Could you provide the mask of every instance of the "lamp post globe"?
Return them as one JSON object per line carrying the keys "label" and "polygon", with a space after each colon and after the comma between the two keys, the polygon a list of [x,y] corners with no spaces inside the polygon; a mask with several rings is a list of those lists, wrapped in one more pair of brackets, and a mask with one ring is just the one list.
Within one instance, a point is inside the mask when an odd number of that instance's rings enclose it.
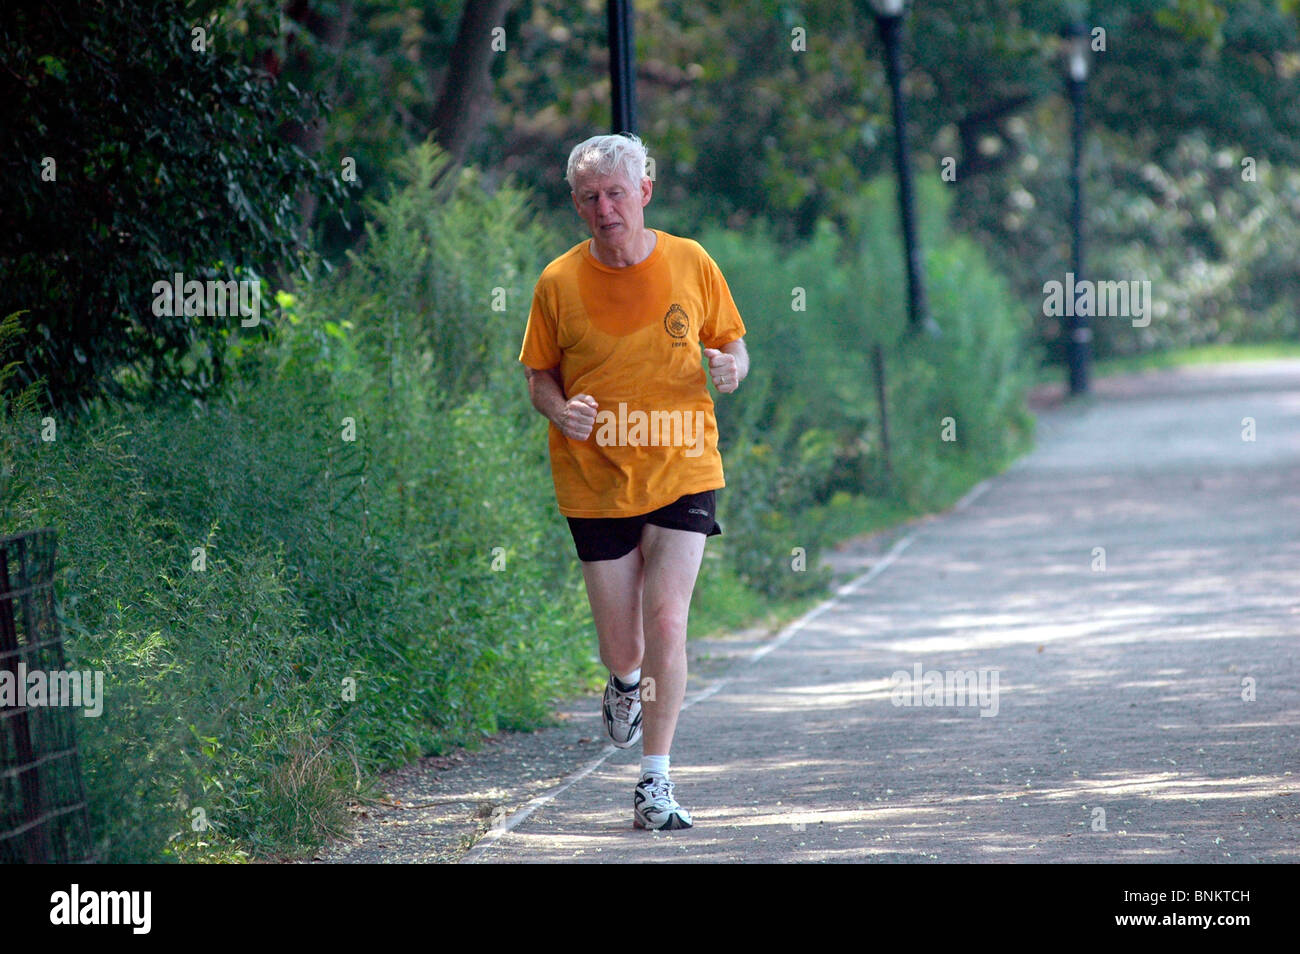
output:
{"label": "lamp post globe", "polygon": [[906,4],[906,0],[869,0],[873,9],[878,16],[892,18],[897,18],[902,16]]}
{"label": "lamp post globe", "polygon": [[1084,23],[1076,21],[1066,28],[1065,33],[1066,70],[1070,79],[1075,82],[1086,82],[1089,73],[1090,41],[1089,33]]}

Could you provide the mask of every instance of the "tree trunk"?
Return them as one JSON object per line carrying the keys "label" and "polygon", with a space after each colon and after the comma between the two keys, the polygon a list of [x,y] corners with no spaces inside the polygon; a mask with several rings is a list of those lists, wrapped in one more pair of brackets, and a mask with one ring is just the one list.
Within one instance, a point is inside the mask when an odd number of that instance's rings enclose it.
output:
{"label": "tree trunk", "polygon": [[[327,16],[314,9],[310,0],[288,0],[284,6],[285,15],[313,34],[321,48],[335,58],[327,67],[327,79],[318,87],[331,102],[336,91],[340,68],[338,61],[345,43],[352,15],[352,1],[344,0],[339,4],[337,16]],[[325,143],[326,123],[322,120],[309,126],[290,124],[281,133],[285,140],[298,146],[307,155],[316,156]],[[310,55],[307,49],[300,45],[288,50],[284,79],[296,79],[300,89],[312,88]],[[297,198],[300,224],[299,236],[304,243],[308,242],[319,202],[315,194],[304,190]]]}
{"label": "tree trunk", "polygon": [[467,0],[449,58],[441,91],[432,111],[429,131],[451,159],[450,169],[460,164],[482,127],[491,90],[491,69],[495,55],[493,29],[504,26],[503,19],[513,0]]}

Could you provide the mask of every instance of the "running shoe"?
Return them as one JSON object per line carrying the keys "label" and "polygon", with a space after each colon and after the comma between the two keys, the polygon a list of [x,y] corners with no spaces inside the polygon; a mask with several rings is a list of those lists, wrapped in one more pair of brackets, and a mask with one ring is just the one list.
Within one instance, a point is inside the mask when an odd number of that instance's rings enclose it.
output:
{"label": "running shoe", "polygon": [[679,830],[694,827],[690,813],[679,805],[673,794],[674,784],[667,776],[655,773],[648,773],[643,775],[634,792],[634,824],[636,828],[656,830]]}
{"label": "running shoe", "polygon": [[612,672],[603,695],[602,715],[605,728],[615,746],[619,748],[630,748],[638,742],[642,733],[642,710],[639,685],[628,691],[621,690]]}

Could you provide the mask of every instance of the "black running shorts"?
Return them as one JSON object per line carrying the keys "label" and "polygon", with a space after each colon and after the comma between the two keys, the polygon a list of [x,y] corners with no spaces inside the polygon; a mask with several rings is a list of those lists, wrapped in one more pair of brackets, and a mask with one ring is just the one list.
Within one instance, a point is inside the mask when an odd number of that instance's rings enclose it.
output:
{"label": "black running shorts", "polygon": [[666,528],[698,532],[708,536],[719,535],[723,532],[715,519],[716,505],[714,489],[701,493],[685,495],[672,503],[646,514],[623,518],[567,518],[580,560],[590,562],[619,559],[638,546],[643,528],[647,523]]}

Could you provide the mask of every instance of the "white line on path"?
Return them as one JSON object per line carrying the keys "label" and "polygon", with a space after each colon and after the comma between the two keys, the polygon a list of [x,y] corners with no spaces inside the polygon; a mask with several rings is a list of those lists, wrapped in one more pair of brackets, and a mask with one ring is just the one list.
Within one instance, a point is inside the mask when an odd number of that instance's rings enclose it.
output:
{"label": "white line on path", "polygon": [[[895,542],[888,552],[867,571],[838,589],[835,595],[812,609],[789,625],[772,640],[748,654],[744,661],[753,664],[786,643],[809,623],[836,605],[845,597],[871,582],[894,562],[911,544],[920,530],[919,526]],[[500,838],[524,822],[539,809],[589,775],[620,750],[611,743],[592,761],[547,792],[535,797],[498,826],[491,828],[461,860],[462,865],[477,863]],[[714,695],[736,678],[729,676],[719,680],[685,700],[681,708],[682,712]],[[952,508],[956,513],[964,509],[987,490],[992,477],[974,486]]]}
{"label": "white line on path", "polygon": [[519,825],[541,807],[587,776],[601,765],[612,755],[619,751],[613,744],[605,746],[602,754],[552,790],[534,798],[503,822],[500,826],[492,828],[461,860],[462,865],[476,863],[499,838]]}

